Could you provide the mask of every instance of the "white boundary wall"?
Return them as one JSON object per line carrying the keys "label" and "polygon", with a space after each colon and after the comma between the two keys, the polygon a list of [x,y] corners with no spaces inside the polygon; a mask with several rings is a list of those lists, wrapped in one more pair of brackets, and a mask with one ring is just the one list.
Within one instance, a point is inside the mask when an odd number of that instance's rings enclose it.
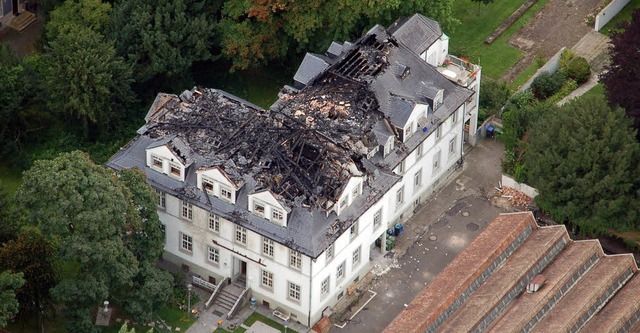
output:
{"label": "white boundary wall", "polygon": [[621,11],[631,0],[612,0],[605,8],[596,15],[595,20],[595,24],[594,28],[597,32],[603,27]]}
{"label": "white boundary wall", "polygon": [[563,47],[544,65],[536,71],[536,73],[520,88],[519,92],[521,92],[529,89],[534,79],[542,73],[544,72],[555,73],[558,69],[560,65],[560,57],[562,53],[567,47]]}
{"label": "white boundary wall", "polygon": [[502,174],[501,182],[502,186],[512,188],[523,193],[532,198],[534,198],[538,195],[538,191],[534,188],[530,186],[523,183],[519,183],[517,182],[512,178],[504,174]]}

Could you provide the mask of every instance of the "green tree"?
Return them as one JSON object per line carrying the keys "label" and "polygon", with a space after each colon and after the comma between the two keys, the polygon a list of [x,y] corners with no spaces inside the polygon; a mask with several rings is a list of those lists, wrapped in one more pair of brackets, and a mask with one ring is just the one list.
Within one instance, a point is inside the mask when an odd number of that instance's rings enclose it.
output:
{"label": "green tree", "polygon": [[25,68],[21,65],[19,57],[10,47],[8,43],[0,43],[0,141],[4,143],[0,149],[0,155],[9,155],[17,150],[21,141],[21,137],[23,133],[23,127],[20,122],[20,114],[21,108],[30,95],[30,82],[25,79]]}
{"label": "green tree", "polygon": [[18,213],[13,202],[3,187],[0,184],[0,246],[6,242],[15,238],[17,234],[19,228]]}
{"label": "green tree", "polygon": [[[25,172],[22,186],[16,194],[16,200],[28,213],[28,218],[31,223],[38,226],[56,246],[56,252],[68,265],[77,269],[66,276],[51,292],[55,300],[64,303],[69,324],[68,329],[75,332],[95,332],[90,316],[91,310],[108,298],[122,299],[124,303],[138,301],[137,297],[156,297],[145,310],[152,310],[160,306],[163,299],[162,294],[147,286],[154,277],[160,277],[159,285],[163,285],[163,278],[155,267],[146,267],[158,257],[152,258],[162,245],[162,241],[153,228],[159,229],[158,217],[151,212],[151,207],[155,205],[155,199],[149,187],[144,187],[144,177],[136,171],[128,171],[118,175],[113,171],[93,163],[86,153],[76,152],[62,154],[54,160],[36,161],[31,169]],[[137,246],[144,247],[143,251],[138,251]]]}
{"label": "green tree", "polygon": [[115,3],[111,34],[116,43],[117,52],[134,66],[136,81],[145,82],[152,79],[157,75],[170,78],[182,75],[197,61],[206,60],[211,58],[210,50],[214,44],[214,22],[210,19],[217,13],[208,11],[212,7],[205,7],[205,2],[197,0],[120,0]]}
{"label": "green tree", "polygon": [[32,227],[25,227],[19,234],[17,238],[6,243],[0,248],[0,271],[11,270],[15,272],[22,272],[25,283],[18,291],[16,296],[20,304],[20,317],[25,318],[31,318],[35,314],[40,315],[41,308],[48,308],[52,306],[51,298],[49,290],[57,284],[57,278],[55,266],[55,255],[53,251],[53,247],[39,229]]}
{"label": "green tree", "polygon": [[640,183],[640,145],[635,139],[635,132],[631,127],[631,121],[626,118],[622,109],[611,109],[603,100],[597,98],[583,98],[564,105],[559,111],[546,114],[535,123],[530,131],[525,164],[529,174],[530,183],[540,191],[535,201],[554,218],[559,221],[568,222],[579,227],[582,233],[606,232],[610,229],[620,230],[638,227],[638,205],[637,196]]}
{"label": "green tree", "polygon": [[78,30],[88,29],[100,33],[106,28],[110,21],[111,9],[111,5],[98,0],[67,0],[50,13],[50,19],[46,26],[47,37],[52,40],[61,35],[75,34]]}
{"label": "green tree", "polygon": [[302,51],[324,52],[332,41],[352,40],[375,24],[388,25],[399,17],[419,13],[439,21],[444,30],[450,30],[459,23],[452,15],[452,0],[433,0],[383,1],[379,0],[346,2],[341,0],[331,0],[327,1],[315,0],[301,2],[281,0],[227,0],[224,4],[218,28],[221,38],[220,45],[224,56],[233,62],[234,69],[242,69],[282,58],[288,55]]}
{"label": "green tree", "polygon": [[15,297],[16,290],[24,284],[24,280],[21,273],[13,273],[10,271],[0,272],[0,327],[5,327],[8,321],[18,312],[19,304]]}
{"label": "green tree", "polygon": [[124,116],[123,110],[127,110],[134,98],[130,87],[132,74],[130,66],[126,64],[122,58],[116,55],[113,43],[108,41],[101,35],[89,29],[79,29],[73,33],[59,35],[49,46],[45,55],[46,66],[44,75],[45,79],[44,83],[48,97],[48,106],[53,112],[65,116],[77,117],[81,120],[84,138],[88,139],[93,124],[97,125],[97,129],[105,130],[110,128],[114,121]]}

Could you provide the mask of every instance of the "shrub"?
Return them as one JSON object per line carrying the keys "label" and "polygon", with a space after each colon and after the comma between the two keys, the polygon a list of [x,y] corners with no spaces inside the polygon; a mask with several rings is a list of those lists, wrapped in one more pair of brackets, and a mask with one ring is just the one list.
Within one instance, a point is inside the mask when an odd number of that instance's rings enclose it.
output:
{"label": "shrub", "polygon": [[505,104],[510,95],[510,92],[505,82],[499,82],[489,79],[483,79],[481,83],[479,102],[479,106],[482,111],[486,113],[486,117],[496,114]]}
{"label": "shrub", "polygon": [[591,70],[589,65],[586,59],[582,57],[574,57],[569,63],[567,67],[567,73],[568,77],[574,80],[579,85],[583,84],[588,80],[591,74]]}
{"label": "shrub", "polygon": [[562,71],[558,71],[552,74],[547,72],[542,73],[537,77],[534,80],[531,85],[531,90],[536,97],[540,100],[546,99],[554,94],[560,90],[564,84],[566,80],[566,75]]}
{"label": "shrub", "polygon": [[551,102],[555,103],[567,96],[578,87],[578,84],[572,79],[567,79],[562,87],[559,91],[549,98]]}

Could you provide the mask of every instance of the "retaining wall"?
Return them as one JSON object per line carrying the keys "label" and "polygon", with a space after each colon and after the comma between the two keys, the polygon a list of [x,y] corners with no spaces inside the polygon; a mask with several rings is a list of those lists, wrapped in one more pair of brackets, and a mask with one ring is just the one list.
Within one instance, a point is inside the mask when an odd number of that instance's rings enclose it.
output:
{"label": "retaining wall", "polygon": [[557,71],[560,65],[560,57],[562,53],[567,47],[563,47],[544,65],[536,71],[536,73],[520,88],[519,92],[521,92],[529,89],[533,81],[536,77],[542,73],[546,72],[553,73]]}
{"label": "retaining wall", "polygon": [[538,195],[538,191],[534,188],[528,185],[523,183],[519,183],[509,176],[502,174],[501,184],[504,186],[512,188],[523,193],[532,198],[534,198]]}
{"label": "retaining wall", "polygon": [[595,24],[594,28],[597,32],[603,27],[621,11],[631,0],[612,0],[609,4],[596,15],[595,20]]}

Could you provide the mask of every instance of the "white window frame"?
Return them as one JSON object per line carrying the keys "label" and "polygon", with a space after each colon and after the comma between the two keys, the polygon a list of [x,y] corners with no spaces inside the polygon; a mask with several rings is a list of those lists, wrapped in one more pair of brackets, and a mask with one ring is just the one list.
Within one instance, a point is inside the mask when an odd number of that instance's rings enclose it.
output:
{"label": "white window frame", "polygon": [[379,209],[379,210],[374,213],[373,220],[373,228],[375,229],[381,225],[382,217],[382,208]]}
{"label": "white window frame", "polygon": [[440,169],[440,163],[441,157],[440,159],[441,152],[439,151],[435,153],[433,159],[433,176],[435,176]]}
{"label": "white window frame", "polygon": [[269,290],[273,290],[273,279],[274,281],[273,273],[265,270],[261,270],[261,286]]}
{"label": "white window frame", "polygon": [[293,250],[290,249],[289,262],[289,266],[297,270],[301,270],[302,268],[302,256],[300,252]]}
{"label": "white window frame", "polygon": [[396,191],[396,204],[399,205],[403,203],[404,201],[404,186],[401,187],[401,188]]}
{"label": "white window frame", "polygon": [[422,142],[417,146],[416,151],[416,160],[417,160],[422,156],[423,150],[423,144]]}
{"label": "white window frame", "polygon": [[219,233],[220,231],[220,216],[214,213],[209,213],[208,216],[208,229],[213,232],[215,233]]}
{"label": "white window frame", "polygon": [[422,169],[419,169],[414,175],[414,188],[420,188],[422,185]]}
{"label": "white window frame", "polygon": [[262,254],[271,258],[275,257],[274,256],[274,242],[273,240],[266,237],[261,237],[263,238],[262,245]]}
{"label": "white window frame", "polygon": [[397,173],[401,175],[402,174],[405,172],[405,160],[403,160],[398,164],[397,169]]}
{"label": "white window frame", "polygon": [[207,255],[207,259],[209,263],[212,263],[216,265],[219,265],[220,254],[220,250],[219,249],[214,247],[208,246]]}
{"label": "white window frame", "polygon": [[181,251],[187,252],[189,253],[193,253],[193,238],[189,235],[181,232],[180,235],[180,247]]}
{"label": "white window frame", "polygon": [[[155,155],[151,155],[151,166],[152,168],[161,172],[163,172],[164,159]],[[156,162],[160,163],[158,164],[160,165],[156,165]]]}
{"label": "white window frame", "polygon": [[353,251],[352,256],[352,267],[357,267],[361,260],[361,249],[362,248],[358,247]]}
{"label": "white window frame", "polygon": [[235,243],[247,246],[247,229],[239,225],[236,225],[235,231],[235,235],[234,239]]}
{"label": "white window frame", "polygon": [[436,129],[436,139],[440,139],[442,134],[442,127],[440,124]]}
{"label": "white window frame", "polygon": [[163,237],[163,244],[166,244],[166,225],[162,223],[160,223],[160,229],[162,233]]}
{"label": "white window frame", "polygon": [[456,147],[457,141],[455,137],[449,141],[449,152],[450,156],[454,156],[452,155],[456,153]]}
{"label": "white window frame", "polygon": [[230,202],[233,202],[233,192],[231,188],[231,187],[221,184],[220,183],[219,188],[220,195],[219,197],[223,200]]}
{"label": "white window frame", "polygon": [[266,211],[266,205],[263,203],[258,201],[254,201],[253,204],[253,213],[258,216],[263,217],[265,217]]}
{"label": "white window frame", "polygon": [[326,262],[328,262],[332,260],[334,258],[335,254],[335,243],[333,243],[326,249],[325,253],[326,257]]}
{"label": "white window frame", "polygon": [[298,302],[300,302],[301,296],[301,286],[297,284],[290,281],[288,281],[288,299]]}
{"label": "white window frame", "polygon": [[202,176],[202,190],[206,193],[211,194],[209,195],[214,195],[215,181],[205,176]]}
{"label": "white window frame", "polygon": [[193,220],[193,205],[183,200],[181,200],[181,205],[180,209],[181,217],[184,219],[191,221]]}
{"label": "white window frame", "polygon": [[352,239],[357,236],[359,230],[358,229],[358,221],[356,221],[350,228],[350,239]]}
{"label": "white window frame", "polygon": [[[179,164],[175,162],[171,162],[170,160],[169,165],[169,175],[175,178],[181,178],[182,176],[182,166]],[[174,169],[175,169],[179,172],[177,174],[173,173]]]}
{"label": "white window frame", "polygon": [[321,283],[321,296],[325,296],[329,294],[330,288],[330,278],[328,275]]}
{"label": "white window frame", "polygon": [[454,111],[451,117],[452,129],[457,121],[457,116],[458,110],[457,110],[455,111]]}
{"label": "white window frame", "polygon": [[272,208],[271,211],[272,220],[281,222],[284,221],[284,212],[281,210],[276,208]]}
{"label": "white window frame", "polygon": [[336,281],[340,281],[341,280],[345,277],[346,263],[344,260],[340,265],[337,266],[336,271]]}
{"label": "white window frame", "polygon": [[359,196],[360,192],[360,185],[358,184],[352,191],[352,201],[356,199]]}
{"label": "white window frame", "polygon": [[155,189],[155,192],[158,197],[157,200],[157,207],[162,209],[166,209],[166,194],[165,192],[158,189]]}

